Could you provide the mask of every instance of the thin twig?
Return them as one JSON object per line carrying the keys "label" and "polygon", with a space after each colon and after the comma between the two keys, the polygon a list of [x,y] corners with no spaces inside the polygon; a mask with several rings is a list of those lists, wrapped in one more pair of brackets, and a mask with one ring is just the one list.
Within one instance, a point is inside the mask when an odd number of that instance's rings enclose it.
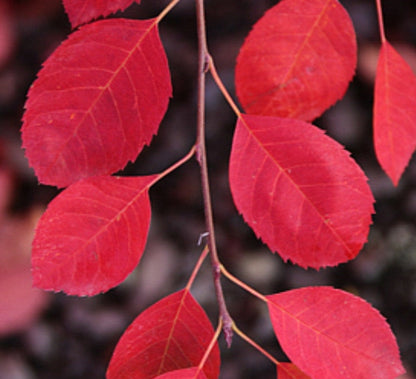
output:
{"label": "thin twig", "polygon": [[384,28],[384,24],[383,20],[382,9],[381,0],[376,0],[377,13],[378,17],[379,28],[380,32],[380,36],[382,44],[383,44],[387,41],[386,40]]}
{"label": "thin twig", "polygon": [[223,324],[223,329],[227,345],[230,346],[232,341],[232,328],[233,322],[227,309],[220,280],[221,273],[220,268],[220,264],[217,251],[216,244],[209,184],[205,139],[205,89],[206,73],[209,66],[209,55],[206,40],[205,18],[204,11],[204,4],[203,0],[196,0],[197,23],[198,43],[198,100],[197,123],[197,136],[196,151],[197,157],[200,167],[202,192],[204,203],[205,218],[208,234],[208,243],[213,271],[214,284],[218,303],[220,316]]}

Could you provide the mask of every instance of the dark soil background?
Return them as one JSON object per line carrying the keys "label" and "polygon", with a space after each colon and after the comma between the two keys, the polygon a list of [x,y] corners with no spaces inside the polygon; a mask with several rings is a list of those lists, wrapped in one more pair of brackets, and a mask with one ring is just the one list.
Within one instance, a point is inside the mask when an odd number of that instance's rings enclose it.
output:
{"label": "dark soil background", "polygon": [[[351,151],[368,176],[377,202],[368,244],[355,260],[337,267],[316,271],[285,264],[256,239],[234,208],[228,185],[227,168],[235,117],[211,80],[207,82],[207,140],[219,255],[227,268],[260,292],[271,293],[311,285],[330,285],[353,292],[373,304],[388,320],[397,338],[404,364],[408,371],[407,379],[414,377],[416,370],[416,160],[411,162],[396,189],[376,163],[371,141],[372,83],[379,38],[374,0],[350,0],[342,2],[350,13],[357,31],[360,57],[358,71],[344,99],[315,122]],[[51,295],[49,305],[23,330],[3,336],[0,340],[0,379],[103,378],[117,340],[128,325],[147,306],[184,286],[201,250],[197,243],[199,235],[205,231],[197,162],[190,161],[151,189],[152,226],[144,257],[136,270],[123,284],[105,294],[91,298],[68,297],[62,294]],[[71,30],[59,0],[11,0],[12,22],[15,38],[12,52],[0,68],[0,120],[1,162],[13,172],[15,190],[9,213],[22,216],[35,207],[43,208],[58,192],[53,188],[39,185],[24,159],[19,132],[26,93],[42,63]],[[129,175],[159,172],[183,156],[195,141],[196,97],[195,81],[197,66],[194,0],[183,0],[161,23],[160,30],[172,73],[174,96],[158,135],[135,163],[128,166],[124,172]],[[221,77],[232,93],[235,60],[239,49],[252,24],[277,0],[206,0],[206,12],[209,46]],[[265,306],[224,279],[226,301],[239,327],[279,359],[285,359],[273,335]],[[276,378],[275,369],[270,361],[236,336],[231,349],[227,350],[221,336],[222,379]],[[416,1],[404,0],[399,2],[384,2],[386,32],[390,41],[400,46],[416,71]],[[216,302],[212,286],[210,269],[207,264],[201,271],[193,288],[193,293],[207,311],[214,325],[217,319]],[[147,18],[156,16],[168,1],[142,0],[142,5],[131,6],[123,15],[127,17]]]}

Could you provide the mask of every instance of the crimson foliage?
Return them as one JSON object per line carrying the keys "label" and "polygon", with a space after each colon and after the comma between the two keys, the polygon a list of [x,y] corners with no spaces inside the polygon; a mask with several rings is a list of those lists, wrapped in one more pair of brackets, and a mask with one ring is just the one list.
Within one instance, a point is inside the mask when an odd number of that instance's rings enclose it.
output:
{"label": "crimson foliage", "polygon": [[[145,247],[150,220],[149,188],[173,169],[151,176],[123,178],[112,175],[134,160],[158,130],[172,92],[168,64],[157,28],[164,16],[179,0],[173,0],[158,18],[146,20],[92,20],[130,6],[134,0],[90,1],[63,0],[73,27],[87,23],[68,37],[47,60],[29,92],[22,130],[23,147],[41,183],[67,188],[51,202],[39,223],[33,245],[32,264],[35,285],[45,289],[79,295],[94,295],[118,285],[137,265]],[[310,122],[343,96],[355,71],[357,51],[355,33],[347,12],[337,0],[281,0],[256,23],[241,48],[236,67],[236,92],[245,113],[240,112],[225,91],[210,59],[206,66],[236,113],[237,121],[231,152],[229,176],[235,206],[259,238],[283,258],[304,267],[318,268],[335,265],[355,258],[367,240],[374,202],[365,174],[344,148]],[[396,341],[383,317],[366,302],[346,292],[328,287],[310,287],[264,296],[232,279],[267,303],[274,332],[292,364],[274,361],[279,378],[393,378],[403,372]],[[140,314],[122,336],[111,360],[107,378],[218,378],[220,363],[217,337],[203,309],[188,291],[194,276],[186,288],[164,298]],[[374,139],[378,160],[396,185],[416,146],[416,79],[409,67],[383,37],[375,90]],[[199,140],[181,164],[201,148]]]}

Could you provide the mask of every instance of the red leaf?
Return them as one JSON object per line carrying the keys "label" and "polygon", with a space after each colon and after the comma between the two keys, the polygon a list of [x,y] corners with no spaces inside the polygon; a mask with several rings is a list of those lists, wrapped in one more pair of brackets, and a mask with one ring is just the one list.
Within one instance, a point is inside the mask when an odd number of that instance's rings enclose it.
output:
{"label": "red leaf", "polygon": [[294,364],[290,363],[282,363],[277,367],[278,369],[278,379],[310,379],[310,377],[297,368]]}
{"label": "red leaf", "polygon": [[357,164],[341,146],[315,126],[299,120],[259,116],[242,115],[238,121],[233,141],[230,162],[230,184],[233,198],[237,208],[251,228],[273,251],[277,251],[285,261],[289,259],[301,266],[318,268],[324,266],[332,266],[355,257],[366,241],[373,210],[373,198],[364,174]]}
{"label": "red leaf", "polygon": [[[107,373],[107,379],[120,379],[124,378],[149,379],[170,371],[198,366],[209,344],[214,336],[214,331],[204,311],[194,299],[188,290],[184,289],[168,296],[147,309],[135,319],[120,339],[113,354]],[[220,362],[218,346],[216,344],[203,369],[207,378],[212,379],[218,378]]]}
{"label": "red leaf", "polygon": [[[9,208],[13,198],[13,194],[16,189],[14,187],[14,180],[12,172],[8,169],[1,166],[2,162],[1,151],[0,154],[0,211],[0,222],[2,222],[4,218],[8,216],[7,214],[8,208]],[[2,147],[0,142],[0,152]]]}
{"label": "red leaf", "polygon": [[284,351],[295,365],[313,378],[325,379],[368,378],[386,379],[395,378],[404,371],[400,361],[398,348],[394,336],[384,318],[366,302],[360,298],[345,292],[328,287],[307,287],[267,296],[269,311],[275,333]]}
{"label": "red leaf", "polygon": [[59,194],[49,205],[38,224],[32,250],[32,266],[34,285],[47,290],[62,291],[72,295],[92,295],[106,291],[122,282],[138,263],[145,247],[150,220],[150,206],[148,191],[156,176],[146,177],[98,177],[88,178],[72,185]]}
{"label": "red leaf", "polygon": [[27,214],[13,217],[7,216],[0,220],[0,336],[19,332],[31,326],[47,305],[49,298],[45,292],[32,287],[32,278],[30,270],[30,260],[31,244],[33,237],[33,233],[36,222],[40,216],[40,210],[34,209]]}
{"label": "red leaf", "polygon": [[202,372],[196,367],[191,368],[172,371],[158,376],[154,379],[207,379],[206,375]]}
{"label": "red leaf", "polygon": [[30,163],[34,168],[40,182],[63,187],[88,176],[111,174],[123,168],[130,161],[134,161],[145,144],[149,144],[153,135],[157,133],[160,122],[166,110],[171,92],[170,76],[166,58],[159,38],[156,20],[129,20],[114,19],[97,22],[83,27],[71,35],[48,59],[29,92],[22,130],[23,145]]}
{"label": "red leaf", "polygon": [[124,10],[134,2],[140,3],[140,0],[63,0],[63,4],[72,26],[73,28],[82,24],[87,23],[99,17],[105,17],[120,10]]}
{"label": "red leaf", "polygon": [[246,113],[295,118],[309,121],[319,116],[325,110],[343,96],[354,73],[356,65],[356,49],[355,33],[350,19],[344,8],[335,0],[283,0],[273,7],[257,22],[244,43],[238,56],[236,70],[236,89],[238,97]]}
{"label": "red leaf", "polygon": [[374,104],[374,142],[376,154],[381,166],[389,176],[396,186],[416,147],[416,78],[410,67],[387,41],[382,46],[377,67]]}
{"label": "red leaf", "polygon": [[15,45],[15,29],[13,26],[13,19],[10,10],[10,4],[6,1],[0,1],[0,68],[5,64],[10,56]]}

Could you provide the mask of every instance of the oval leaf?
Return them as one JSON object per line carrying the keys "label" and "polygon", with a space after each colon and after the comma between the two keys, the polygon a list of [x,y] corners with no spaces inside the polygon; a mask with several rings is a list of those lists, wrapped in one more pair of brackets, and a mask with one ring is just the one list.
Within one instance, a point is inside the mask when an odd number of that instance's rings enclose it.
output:
{"label": "oval leaf", "polygon": [[41,183],[63,187],[88,176],[111,174],[123,168],[130,161],[135,160],[145,144],[149,144],[152,137],[157,131],[161,120],[166,110],[171,92],[170,76],[165,54],[159,38],[156,20],[129,20],[114,19],[96,22],[83,27],[71,35],[48,59],[29,92],[22,130],[23,145],[30,164],[34,169]]}
{"label": "oval leaf", "polygon": [[199,370],[198,367],[191,367],[193,368],[183,369],[177,370],[166,373],[156,377],[155,379],[207,379],[206,374],[205,376],[204,372]]}
{"label": "oval leaf", "polygon": [[[120,379],[124,378],[149,379],[170,371],[198,366],[214,336],[214,331],[210,322],[204,311],[186,288],[168,296],[147,309],[136,318],[123,335],[119,341],[112,356],[107,373],[107,379]],[[218,347],[216,343],[203,368],[204,373],[208,379],[218,379],[220,362]]]}
{"label": "oval leaf", "polygon": [[136,266],[141,258],[147,238],[151,213],[148,191],[156,176],[130,178],[114,177],[93,177],[75,183],[59,194],[48,206],[37,227],[32,250],[32,272],[35,286],[48,290],[61,291],[73,295],[94,295],[107,290],[121,283]]}
{"label": "oval leaf", "polygon": [[307,287],[267,296],[269,311],[275,333],[283,349],[294,364],[313,378],[326,379],[366,378],[389,379],[395,378],[404,372],[399,356],[397,344],[388,324],[378,311],[362,299],[340,290],[329,287]]}
{"label": "oval leaf", "polygon": [[354,73],[357,59],[355,33],[350,19],[344,8],[335,0],[283,0],[269,10],[255,25],[241,48],[236,64],[236,93],[246,113],[264,115],[295,118],[310,121],[317,117],[343,96]]}
{"label": "oval leaf", "polygon": [[138,3],[142,0],[63,0],[63,4],[66,12],[67,13],[71,24],[73,28],[82,24],[87,23],[99,17],[105,17],[120,10],[123,11],[134,2]]}
{"label": "oval leaf", "polygon": [[278,368],[277,372],[278,372],[277,378],[280,379],[310,379],[310,377],[301,371],[298,367],[291,363],[280,363],[277,368]]}
{"label": "oval leaf", "polygon": [[396,186],[416,147],[416,78],[410,67],[386,40],[382,46],[377,67],[374,100],[374,139],[375,151],[380,164]]}
{"label": "oval leaf", "polygon": [[232,145],[229,176],[232,195],[237,208],[254,232],[274,251],[278,252],[284,260],[289,259],[300,266],[318,268],[324,266],[332,266],[355,257],[366,241],[373,210],[373,197],[367,183],[364,173],[343,147],[314,126],[299,120],[259,116],[242,115],[238,121]]}

